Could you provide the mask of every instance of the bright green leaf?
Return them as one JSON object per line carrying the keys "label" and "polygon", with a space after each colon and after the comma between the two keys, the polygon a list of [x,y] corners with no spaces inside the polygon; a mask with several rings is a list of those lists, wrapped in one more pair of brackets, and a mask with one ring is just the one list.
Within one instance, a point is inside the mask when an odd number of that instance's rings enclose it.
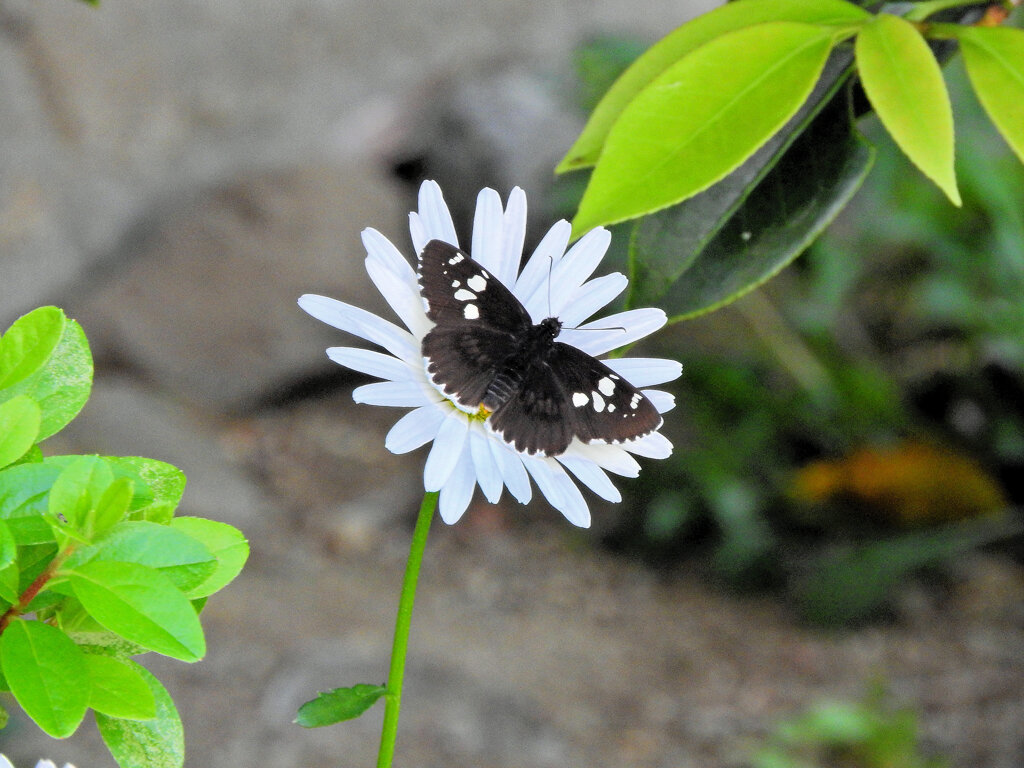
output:
{"label": "bright green leaf", "polygon": [[174,511],[180,502],[186,483],[186,477],[182,471],[168,463],[143,457],[107,457],[117,476],[130,477],[137,480],[134,498],[130,508],[131,519],[142,519],[158,523],[167,523],[172,519]]}
{"label": "bright green leaf", "polygon": [[0,404],[0,467],[5,467],[22,457],[36,441],[40,426],[41,414],[39,407],[30,397],[20,395]]}
{"label": "bright green leaf", "polygon": [[682,25],[653,46],[633,63],[616,81],[594,110],[582,133],[555,171],[562,172],[592,165],[596,162],[610,130],[627,105],[645,88],[668,68],[699,47],[729,32],[770,21],[792,21],[813,24],[860,24],[872,17],[866,11],[844,0],[740,0],[719,7]]}
{"label": "bright green leaf", "polygon": [[75,570],[87,562],[98,562],[105,561],[137,563],[158,570],[168,577],[175,587],[190,597],[194,596],[190,591],[202,584],[214,573],[217,567],[217,559],[206,546],[195,538],[170,526],[144,521],[125,521],[118,524],[91,546],[78,549],[64,562],[63,569]]}
{"label": "bright green leaf", "polygon": [[96,721],[99,732],[120,768],[181,768],[184,764],[184,735],[180,718],[172,700],[166,690],[154,676],[142,667],[136,667],[139,674],[149,687],[155,702],[156,716],[151,719],[142,721],[113,718],[97,712]]}
{"label": "bright green leaf", "polygon": [[[0,389],[10,387],[31,375],[42,367],[50,357],[60,341],[63,333],[66,320],[63,311],[56,307],[49,306],[36,309],[19,318],[12,325],[0,340]],[[7,399],[0,393],[0,400]]]}
{"label": "bright green leaf", "polygon": [[386,687],[380,685],[358,684],[347,688],[339,688],[319,694],[317,698],[307,702],[300,707],[294,722],[306,728],[320,727],[359,717],[386,693]]}
{"label": "bright green leaf", "polygon": [[81,456],[64,469],[56,479],[50,492],[48,510],[51,515],[66,520],[68,526],[74,529],[80,528],[93,508],[113,481],[114,477],[111,469],[104,460],[97,456]]}
{"label": "bright green leaf", "polygon": [[794,115],[812,91],[837,36],[834,30],[793,22],[773,22],[732,32],[713,40],[669,68],[632,101],[612,128],[572,226],[577,235],[591,228],[640,216],[671,206],[711,186],[745,161]]}
{"label": "bright green leaf", "polygon": [[76,416],[87,400],[92,386],[93,364],[88,342],[80,325],[76,321],[69,320],[64,324],[62,336],[43,366],[0,392],[0,402],[22,393],[31,397],[41,406],[42,418],[38,440],[41,441],[59,431]]}
{"label": "bright green leaf", "polygon": [[0,614],[19,600],[20,591],[20,572],[17,564],[12,562],[7,565],[0,568]]}
{"label": "bright green leaf", "polygon": [[203,582],[187,592],[187,596],[193,599],[208,596],[220,590],[233,580],[241,571],[249,555],[249,544],[242,532],[226,523],[197,517],[175,517],[171,522],[171,527],[201,542],[217,559],[217,569]]}
{"label": "bright green leaf", "polygon": [[883,13],[864,26],[856,39],[855,55],[863,88],[880,120],[904,153],[927,177],[937,184],[954,204],[959,206],[961,202],[955,179],[953,121],[950,103],[939,65],[924,39],[914,26],[900,17]]}
{"label": "bright green leaf", "polygon": [[111,717],[135,720],[147,720],[155,717],[156,711],[154,695],[140,672],[141,667],[133,662],[102,655],[84,654],[92,684],[89,705],[95,710]]}
{"label": "bright green leaf", "polygon": [[55,738],[66,738],[76,730],[87,709],[90,683],[85,659],[77,645],[61,630],[42,622],[17,619],[7,626],[0,638],[0,662],[10,690],[24,711],[49,735]]}
{"label": "bright green leaf", "polygon": [[660,305],[674,322],[699,315],[734,300],[769,279],[796,258],[831,221],[861,185],[871,165],[874,151],[850,128],[845,99],[836,100],[806,128],[777,163],[743,201],[740,210],[704,240],[695,239],[694,232],[702,232],[704,209],[711,206],[701,205],[702,195],[638,221],[630,243],[632,280],[629,306]]}
{"label": "bright green leaf", "polygon": [[76,595],[84,607],[99,624],[129,640],[159,653],[188,662],[196,661],[205,654],[205,641],[198,617],[186,597],[162,574],[155,569],[135,563],[102,561],[87,563],[69,573],[68,577]]}
{"label": "bright green leaf", "polygon": [[131,479],[126,477],[121,477],[116,479],[109,485],[95,505],[90,527],[93,534],[99,534],[107,530],[119,522],[124,518],[133,499],[135,482]]}
{"label": "bright green leaf", "polygon": [[17,555],[17,543],[9,527],[6,522],[0,519],[0,569],[5,568],[15,562]]}
{"label": "bright green leaf", "polygon": [[981,103],[1001,134],[1020,159],[1024,163],[1024,30],[1005,27],[972,27],[961,27],[958,34],[965,65],[972,85]]}

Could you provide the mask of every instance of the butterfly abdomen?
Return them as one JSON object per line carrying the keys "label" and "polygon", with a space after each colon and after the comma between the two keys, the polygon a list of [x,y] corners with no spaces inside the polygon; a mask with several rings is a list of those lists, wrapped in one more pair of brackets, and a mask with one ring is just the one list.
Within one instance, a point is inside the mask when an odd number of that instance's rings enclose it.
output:
{"label": "butterfly abdomen", "polygon": [[522,373],[509,370],[498,374],[489,385],[481,404],[487,411],[493,412],[506,403],[519,389],[522,382]]}

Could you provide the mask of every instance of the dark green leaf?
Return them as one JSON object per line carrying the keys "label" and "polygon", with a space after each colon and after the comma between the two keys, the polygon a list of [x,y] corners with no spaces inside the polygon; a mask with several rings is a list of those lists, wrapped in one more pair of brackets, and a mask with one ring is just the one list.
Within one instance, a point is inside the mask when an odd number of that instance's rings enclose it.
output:
{"label": "dark green leaf", "polygon": [[156,716],[154,695],[140,671],[142,668],[129,660],[121,660],[105,655],[86,654],[85,658],[92,683],[89,705],[95,710],[111,717],[133,720],[149,720]]}
{"label": "dark green leaf", "polygon": [[155,701],[156,714],[154,718],[143,721],[115,718],[96,712],[96,721],[99,732],[111,753],[121,768],[181,768],[184,764],[184,734],[180,718],[172,700],[166,690],[156,678],[144,668],[136,667],[139,674],[148,685]]}
{"label": "dark green leaf", "polygon": [[348,688],[339,688],[326,692],[321,692],[316,699],[307,702],[300,707],[294,722],[306,728],[320,727],[359,717],[387,692],[385,686],[365,684],[358,684]]}
{"label": "dark green leaf", "polygon": [[38,440],[41,441],[60,430],[76,416],[87,400],[92,386],[93,364],[88,342],[82,329],[77,322],[68,319],[63,327],[63,336],[42,367],[0,392],[0,402],[22,393],[31,397],[41,406],[42,418]]}
{"label": "dark green leaf", "polygon": [[65,738],[75,731],[84,716],[88,703],[90,682],[84,656],[74,642],[60,630],[42,622],[17,619],[8,625],[0,639],[0,653],[3,672],[12,693],[25,712],[49,735],[55,738]]}
{"label": "dark green leaf", "polygon": [[101,625],[126,639],[162,654],[188,662],[196,661],[205,654],[205,642],[200,622],[190,603],[165,575],[152,568],[134,563],[118,562],[89,562],[69,573],[68,577],[76,595],[90,615]]}
{"label": "dark green leaf", "polygon": [[200,584],[187,591],[187,596],[194,599],[210,595],[218,591],[228,584],[239,574],[249,555],[249,545],[241,531],[225,523],[196,517],[176,517],[171,522],[171,527],[199,541],[213,554],[217,561],[217,568]]}
{"label": "dark green leaf", "polygon": [[125,521],[118,524],[91,546],[78,549],[64,562],[63,569],[74,570],[88,562],[108,561],[137,563],[158,570],[170,579],[175,586],[189,597],[195,596],[191,591],[204,582],[212,575],[217,567],[217,559],[205,545],[191,536],[172,527],[146,521]]}
{"label": "dark green leaf", "polygon": [[[40,307],[17,319],[0,340],[0,389],[11,387],[39,370],[48,360],[61,339],[66,321],[63,311],[56,307]],[[5,393],[0,392],[0,400],[6,400]]]}
{"label": "dark green leaf", "polygon": [[[874,153],[850,127],[845,99],[834,99],[787,148],[780,142],[763,150],[770,158],[755,157],[749,173],[724,183],[680,205],[641,220],[635,227],[631,247],[633,280],[629,306],[659,305],[675,320],[696,316],[733,300],[769,279],[794,259],[824,229],[858,189],[871,165]],[[759,181],[749,176],[770,169]],[[789,133],[790,140],[801,128],[795,125]],[[845,62],[836,61],[837,72],[843,70]]]}
{"label": "dark green leaf", "polygon": [[39,406],[29,397],[21,395],[0,404],[0,468],[10,465],[22,457],[34,444],[39,431],[41,416]]}

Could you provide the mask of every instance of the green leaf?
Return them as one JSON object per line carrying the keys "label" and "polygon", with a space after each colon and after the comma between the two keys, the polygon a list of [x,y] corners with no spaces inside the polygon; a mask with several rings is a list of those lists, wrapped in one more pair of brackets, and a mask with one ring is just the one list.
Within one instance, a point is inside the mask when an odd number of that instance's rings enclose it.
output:
{"label": "green leaf", "polygon": [[141,564],[159,571],[169,578],[175,587],[190,597],[194,596],[190,591],[206,581],[214,572],[217,567],[217,560],[207,547],[195,538],[172,527],[146,521],[124,521],[115,526],[92,546],[78,549],[64,562],[63,569],[76,570],[87,562],[127,562]]}
{"label": "green leaf", "polygon": [[359,717],[386,693],[386,687],[380,685],[358,684],[348,688],[339,688],[319,694],[317,698],[307,702],[300,707],[294,722],[306,728],[320,727]]}
{"label": "green leaf", "polygon": [[163,574],[152,568],[135,563],[102,561],[87,563],[67,574],[75,594],[87,611],[100,625],[130,641],[162,654],[188,662],[196,661],[205,654],[205,641],[199,620],[189,601]]}
{"label": "green leaf", "polygon": [[16,563],[11,562],[7,565],[0,568],[0,615],[10,606],[14,604],[19,600],[20,572]]}
{"label": "green leaf", "polygon": [[[733,300],[768,280],[798,256],[825,228],[859,188],[871,166],[874,152],[851,128],[845,99],[835,99],[801,134],[742,203],[738,211],[727,210],[714,189],[639,221],[634,228],[630,249],[632,277],[629,306],[659,305],[676,321],[700,315]],[[716,212],[725,220],[715,221]]]}
{"label": "green leaf", "polygon": [[43,517],[48,511],[49,491],[60,472],[60,468],[34,463],[16,465],[0,470],[0,519],[6,520],[19,545],[37,544],[54,541],[54,532]]}
{"label": "green leaf", "polygon": [[3,673],[13,695],[25,712],[49,735],[55,738],[66,738],[76,730],[87,709],[90,684],[86,663],[83,655],[76,644],[60,630],[42,622],[17,619],[8,625],[0,639],[0,651]]}
{"label": "green leaf", "polygon": [[881,122],[907,157],[930,179],[937,184],[956,206],[961,204],[954,171],[954,143],[952,110],[939,65],[924,39],[914,26],[900,17],[883,13],[864,26],[856,39],[855,53],[862,86]]}
{"label": "green leaf", "polygon": [[115,718],[96,712],[96,721],[99,732],[120,768],[181,768],[184,764],[184,734],[180,718],[172,700],[166,690],[154,676],[142,667],[136,667],[137,671],[149,687],[155,702],[156,714],[154,718],[143,721]]}
{"label": "green leaf", "polygon": [[89,704],[96,711],[112,717],[134,720],[151,720],[156,714],[155,698],[149,686],[139,670],[143,669],[133,662],[103,655],[85,654],[89,675],[92,683]]}
{"label": "green leaf", "polygon": [[186,483],[186,477],[182,471],[168,463],[143,457],[107,457],[117,476],[131,477],[137,481],[133,500],[130,509],[132,519],[147,520],[158,523],[168,523],[172,518],[175,510],[180,502]]}
{"label": "green leaf", "polygon": [[729,32],[771,21],[793,21],[814,24],[859,24],[871,18],[871,14],[844,0],[740,0],[719,7],[682,25],[653,46],[633,63],[615,82],[594,110],[579,138],[555,170],[559,173],[596,164],[610,129],[628,104],[645,88],[668,68],[699,47]]}
{"label": "green leaf", "polygon": [[113,481],[113,473],[105,461],[97,456],[81,456],[62,471],[55,481],[50,491],[48,512],[59,519],[63,517],[74,530],[82,527],[90,513]]}
{"label": "green leaf", "polygon": [[811,92],[838,34],[835,30],[794,22],[773,22],[733,31],[704,45],[665,71],[630,103],[613,126],[572,225],[577,235],[591,228],[636,217],[671,206],[711,186],[744,162],[794,115]]}
{"label": "green leaf", "polygon": [[241,571],[249,555],[249,545],[241,531],[225,523],[196,517],[175,517],[171,522],[171,527],[202,543],[217,560],[216,570],[202,583],[186,592],[187,596],[193,599],[208,596],[220,590],[234,579]]}
{"label": "green leaf", "polygon": [[121,521],[125,516],[133,499],[135,483],[131,478],[121,477],[116,479],[109,485],[95,505],[90,527],[91,533],[96,534],[101,534]]}
{"label": "green leaf", "polygon": [[24,455],[36,441],[40,426],[41,414],[39,407],[30,397],[20,395],[0,404],[0,467],[4,467],[16,461]]}
{"label": "green leaf", "polygon": [[85,334],[77,322],[68,319],[63,327],[63,334],[42,367],[0,391],[0,403],[22,393],[29,396],[39,404],[42,414],[40,432],[37,440],[41,441],[62,429],[77,415],[87,400],[91,389],[93,370],[92,357]]}
{"label": "green leaf", "polygon": [[5,568],[15,562],[17,555],[17,544],[9,527],[6,522],[0,519],[0,569]]}
{"label": "green leaf", "polygon": [[[56,307],[40,307],[17,319],[0,340],[0,389],[11,387],[36,372],[46,363],[61,340],[66,320],[63,311]],[[6,399],[0,392],[0,400]]]}
{"label": "green leaf", "polygon": [[1024,162],[1024,30],[1002,27],[971,27],[959,27],[958,35],[965,64],[972,85],[980,101],[994,124],[1021,161]]}

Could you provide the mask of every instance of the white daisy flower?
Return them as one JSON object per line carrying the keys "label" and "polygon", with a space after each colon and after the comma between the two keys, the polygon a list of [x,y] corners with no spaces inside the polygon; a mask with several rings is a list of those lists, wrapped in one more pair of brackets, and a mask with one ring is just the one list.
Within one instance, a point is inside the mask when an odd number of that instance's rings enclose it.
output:
{"label": "white daisy flower", "polygon": [[[591,514],[577,481],[608,501],[617,502],[622,498],[606,473],[635,478],[640,466],[634,457],[667,458],[673,446],[656,428],[642,437],[622,442],[573,438],[568,447],[556,455],[520,452],[489,427],[488,413],[459,406],[428,374],[421,344],[433,327],[416,273],[396,247],[377,230],[367,229],[362,233],[368,274],[405,327],[401,327],[367,311],[327,297],[308,294],[299,298],[299,306],[315,318],[381,347],[387,353],[352,347],[331,347],[326,353],[336,363],[383,380],[355,388],[355,402],[412,409],[394,424],[384,443],[392,453],[405,453],[433,442],[424,467],[425,491],[440,491],[439,512],[445,523],[454,523],[465,513],[477,484],[488,501],[496,504],[505,488],[522,504],[531,501],[531,478],[548,502],[576,526],[589,527]],[[608,248],[611,234],[601,227],[590,231],[567,251],[571,228],[567,221],[559,221],[549,230],[520,271],[526,224],[526,199],[523,190],[514,188],[504,209],[496,191],[486,188],[479,193],[469,253],[472,259],[510,290],[537,325],[551,315],[560,321],[557,339],[595,357],[644,337],[666,324],[666,314],[657,308],[633,309],[585,323],[626,288],[627,278],[618,272],[589,280]],[[672,394],[649,387],[676,379],[682,371],[679,362],[650,358],[617,358],[600,361],[618,376],[640,389],[660,414],[675,406]],[[458,247],[454,225],[437,183],[426,181],[419,190],[419,210],[410,214],[411,239],[417,255],[434,239]],[[605,405],[596,389],[572,395],[598,411]],[[477,315],[476,306],[467,308],[467,319]]]}

